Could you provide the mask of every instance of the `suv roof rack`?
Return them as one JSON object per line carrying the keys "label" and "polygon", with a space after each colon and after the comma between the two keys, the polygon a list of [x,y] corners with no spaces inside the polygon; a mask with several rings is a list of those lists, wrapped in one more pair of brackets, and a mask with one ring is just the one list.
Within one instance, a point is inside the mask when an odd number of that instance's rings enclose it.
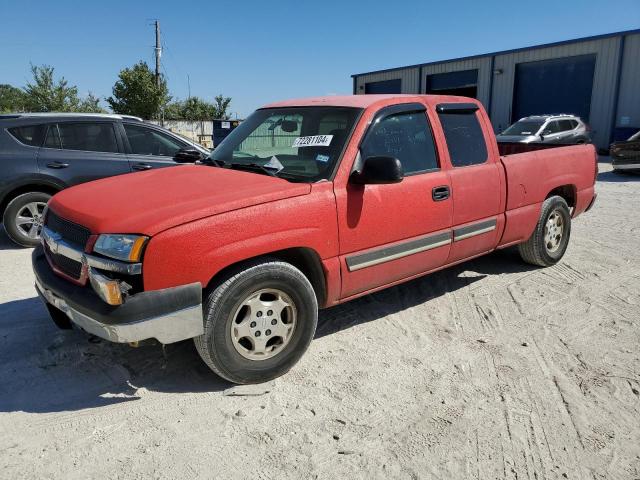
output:
{"label": "suv roof rack", "polygon": [[69,112],[25,112],[23,113],[14,113],[0,114],[0,119],[15,118],[19,118],[40,117],[44,118],[51,117],[86,117],[105,118],[109,118],[133,120],[143,122],[143,119],[139,117],[130,115],[113,114],[105,113],[83,113],[79,112],[75,113]]}

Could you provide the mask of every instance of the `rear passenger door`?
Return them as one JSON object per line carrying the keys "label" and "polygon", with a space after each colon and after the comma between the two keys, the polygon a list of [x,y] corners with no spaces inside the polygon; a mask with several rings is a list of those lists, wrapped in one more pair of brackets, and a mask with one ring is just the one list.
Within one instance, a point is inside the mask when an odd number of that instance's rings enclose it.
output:
{"label": "rear passenger door", "polygon": [[549,122],[542,132],[542,134],[544,137],[544,143],[559,143],[566,132],[563,133],[562,128],[559,121],[555,120]]}
{"label": "rear passenger door", "polygon": [[158,129],[141,124],[128,123],[124,122],[123,125],[126,142],[128,143],[128,155],[132,170],[138,171],[177,165],[178,164],[174,159],[175,154],[182,148],[192,148],[188,143],[180,140]]}
{"label": "rear passenger door", "polygon": [[447,264],[493,250],[497,242],[498,228],[502,221],[501,215],[504,184],[498,158],[488,150],[487,146],[492,139],[482,121],[476,104],[437,104],[438,116],[444,133],[451,166],[450,174],[453,205],[453,241]]}
{"label": "rear passenger door", "polygon": [[56,177],[67,185],[73,185],[89,181],[130,172],[128,161],[114,127],[114,123],[110,121],[71,121],[54,123],[48,126],[46,137],[38,157],[38,166],[40,171]]}

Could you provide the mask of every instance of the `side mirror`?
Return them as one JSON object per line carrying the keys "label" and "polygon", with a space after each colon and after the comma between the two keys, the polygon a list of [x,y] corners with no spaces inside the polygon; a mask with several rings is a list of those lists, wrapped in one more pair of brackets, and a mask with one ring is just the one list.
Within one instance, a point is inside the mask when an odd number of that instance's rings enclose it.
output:
{"label": "side mirror", "polygon": [[365,159],[359,172],[355,171],[351,174],[350,181],[355,184],[387,184],[398,183],[402,181],[404,176],[401,163],[397,158],[386,156],[373,156]]}
{"label": "side mirror", "polygon": [[195,162],[203,159],[203,154],[195,148],[190,148],[189,147],[178,150],[174,156],[174,160],[179,163],[195,163]]}

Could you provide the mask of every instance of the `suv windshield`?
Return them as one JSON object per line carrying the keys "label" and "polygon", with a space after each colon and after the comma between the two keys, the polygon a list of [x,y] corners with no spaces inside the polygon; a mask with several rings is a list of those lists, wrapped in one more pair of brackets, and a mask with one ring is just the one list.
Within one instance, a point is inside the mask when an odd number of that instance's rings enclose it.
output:
{"label": "suv windshield", "polygon": [[522,120],[517,122],[505,130],[502,134],[504,135],[523,136],[536,135],[537,133],[544,124],[544,120]]}
{"label": "suv windshield", "polygon": [[220,166],[266,172],[294,181],[313,182],[331,177],[333,170],[340,157],[361,109],[342,107],[292,107],[286,108],[260,109],[253,113],[218,145],[209,157],[210,161]]}

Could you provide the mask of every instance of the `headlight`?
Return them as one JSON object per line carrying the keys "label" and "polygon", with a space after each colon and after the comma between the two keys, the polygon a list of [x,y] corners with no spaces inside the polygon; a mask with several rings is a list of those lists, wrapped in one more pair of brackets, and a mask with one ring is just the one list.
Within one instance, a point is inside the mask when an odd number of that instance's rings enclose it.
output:
{"label": "headlight", "polygon": [[98,237],[94,247],[94,251],[108,257],[129,262],[138,262],[141,258],[143,248],[148,239],[146,236],[123,234],[105,234]]}

